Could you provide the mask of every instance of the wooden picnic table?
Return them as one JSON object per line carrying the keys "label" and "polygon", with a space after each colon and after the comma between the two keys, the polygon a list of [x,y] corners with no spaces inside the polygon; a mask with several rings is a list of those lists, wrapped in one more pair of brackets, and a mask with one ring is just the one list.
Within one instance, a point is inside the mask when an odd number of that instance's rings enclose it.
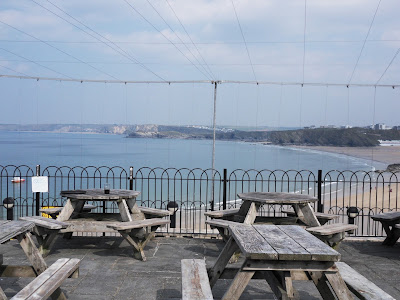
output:
{"label": "wooden picnic table", "polygon": [[[18,240],[31,265],[17,266],[3,265],[3,254],[0,255],[0,275],[7,277],[37,277],[15,295],[12,299],[46,299],[51,296],[55,299],[62,300],[66,299],[65,294],[61,291],[60,286],[67,277],[71,276],[77,278],[80,259],[59,259],[48,268],[48,267],[41,254],[33,241],[31,233],[35,226],[35,222],[23,221],[18,221],[0,220],[0,243],[3,244],[14,238]],[[0,286],[0,299],[8,299],[3,290]]]}
{"label": "wooden picnic table", "polygon": [[396,211],[392,212],[389,212],[375,215],[371,216],[372,219],[381,223],[383,228],[386,232],[387,236],[383,242],[383,245],[394,246],[397,241],[400,237],[400,229],[398,224],[400,224],[400,211]]}
{"label": "wooden picnic table", "polygon": [[[83,190],[62,191],[61,196],[69,198],[59,214],[56,220],[70,224],[67,228],[61,230],[62,233],[68,233],[70,237],[73,232],[119,232],[136,251],[135,256],[138,254],[138,259],[147,260],[142,250],[147,243],[155,234],[155,232],[159,226],[169,224],[170,220],[161,220],[160,218],[171,215],[168,211],[162,210],[145,208],[141,209],[136,202],[136,198],[141,192],[121,189],[111,189],[107,195],[103,189],[89,189]],[[84,212],[84,206],[87,201],[102,202],[116,202],[118,207],[118,213],[98,213]]]}
{"label": "wooden picnic table", "polygon": [[247,285],[256,273],[257,278],[261,277],[265,279],[278,299],[294,299],[295,291],[292,284],[293,276],[297,279],[307,280],[311,278],[324,299],[353,299],[335,264],[341,258],[339,253],[299,226],[295,225],[251,225],[232,223],[229,227],[230,237],[214,265],[209,272],[210,284],[212,288],[219,278],[229,278],[230,271],[226,269],[229,260],[233,253],[239,249],[245,260],[235,274],[233,279],[222,299],[227,300],[239,299]]}
{"label": "wooden picnic table", "polygon": [[262,205],[291,205],[293,208],[297,216],[302,222],[308,226],[321,226],[310,204],[318,201],[318,199],[309,195],[289,193],[263,192],[253,192],[249,193],[239,193],[238,196],[243,202],[239,210],[238,215],[244,217],[244,224],[253,224],[256,218],[258,211]]}
{"label": "wooden picnic table", "polygon": [[[47,269],[47,265],[44,260],[42,256],[36,246],[32,238],[31,232],[35,225],[33,222],[23,221],[18,221],[0,220],[0,243],[3,244],[14,238],[16,238],[24,252],[32,267],[35,275],[38,275]],[[18,271],[18,268],[7,267],[1,266],[2,274],[6,274],[24,277],[20,275],[22,274],[14,273]],[[29,272],[32,276],[32,270],[29,266],[29,268],[24,270],[25,274]],[[2,265],[2,259],[1,262]]]}

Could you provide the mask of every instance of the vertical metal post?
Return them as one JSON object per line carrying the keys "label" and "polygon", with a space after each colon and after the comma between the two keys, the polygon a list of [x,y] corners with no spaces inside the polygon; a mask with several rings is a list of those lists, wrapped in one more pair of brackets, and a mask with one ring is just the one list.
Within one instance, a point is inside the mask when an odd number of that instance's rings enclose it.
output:
{"label": "vertical metal post", "polygon": [[322,182],[323,184],[322,177],[322,170],[318,170],[318,174],[317,189],[317,199],[318,197],[317,211],[322,213],[324,208],[323,206],[322,199]]}
{"label": "vertical metal post", "polygon": [[[35,200],[36,204],[35,213],[36,216],[39,216],[40,202],[40,194],[41,193],[37,192],[35,194]],[[36,176],[40,176],[40,165],[37,165],[36,168]]]}
{"label": "vertical metal post", "polygon": [[227,205],[227,169],[224,169],[223,172],[223,210],[225,210]]}
{"label": "vertical metal post", "polygon": [[212,158],[212,185],[211,206],[211,211],[214,211],[214,205],[215,201],[214,200],[215,184],[214,179],[215,181],[215,152],[216,132],[216,112],[217,92],[217,86],[218,82],[216,80],[214,83],[214,100],[213,119],[213,139]]}
{"label": "vertical metal post", "polygon": [[129,189],[132,190],[133,190],[133,166],[131,166],[129,170],[130,175],[129,176]]}

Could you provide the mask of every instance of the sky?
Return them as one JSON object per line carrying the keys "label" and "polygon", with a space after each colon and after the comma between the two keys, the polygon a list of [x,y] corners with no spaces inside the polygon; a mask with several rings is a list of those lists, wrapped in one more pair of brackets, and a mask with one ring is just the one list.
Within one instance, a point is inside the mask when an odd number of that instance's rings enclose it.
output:
{"label": "sky", "polygon": [[0,75],[7,75],[0,78],[0,123],[27,124],[40,124],[44,123],[111,124],[211,125],[213,121],[214,101],[214,82],[218,81],[217,88],[216,122],[218,126],[291,127],[337,125],[363,126],[376,123],[385,123],[391,126],[400,124],[398,113],[400,109],[400,2],[396,0],[283,0],[185,0],[87,0],[83,1],[37,0],[2,0],[0,4]]}

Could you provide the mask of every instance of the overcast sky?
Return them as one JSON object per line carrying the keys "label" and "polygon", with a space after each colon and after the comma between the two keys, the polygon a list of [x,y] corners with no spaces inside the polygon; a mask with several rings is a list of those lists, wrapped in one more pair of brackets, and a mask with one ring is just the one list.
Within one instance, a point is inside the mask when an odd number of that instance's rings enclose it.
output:
{"label": "overcast sky", "polygon": [[[0,123],[62,123],[195,124],[212,125],[214,86],[209,82],[201,84],[197,81],[224,81],[217,88],[217,125],[253,126],[364,125],[380,122],[399,126],[400,88],[384,87],[380,85],[400,85],[400,73],[400,0],[309,0],[305,1],[229,0],[86,0],[82,1],[38,0],[2,0],[0,4],[0,74],[41,78],[38,80],[0,77]],[[84,80],[115,81],[196,81],[196,83],[122,83],[88,82]],[[44,78],[77,79],[84,82],[48,81]],[[308,83],[322,83],[319,87]],[[278,84],[262,84],[266,82],[273,82]]]}

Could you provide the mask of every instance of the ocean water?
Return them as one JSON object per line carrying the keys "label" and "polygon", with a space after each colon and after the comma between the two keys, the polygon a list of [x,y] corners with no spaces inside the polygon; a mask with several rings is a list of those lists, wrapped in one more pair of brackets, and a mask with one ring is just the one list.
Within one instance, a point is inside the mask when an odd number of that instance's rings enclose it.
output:
{"label": "ocean water", "polygon": [[[212,141],[206,140],[152,139],[138,139],[126,138],[122,135],[67,133],[30,132],[0,132],[0,165],[27,165],[33,168],[38,164],[43,168],[49,166],[119,166],[127,169],[132,165],[136,170],[141,167],[182,168],[198,168],[207,169],[212,167]],[[238,142],[216,141],[216,149],[215,168],[221,172],[225,168],[230,172],[236,169],[303,170],[309,170],[315,172],[320,168],[325,172],[329,170],[370,170],[378,166],[376,162],[336,154],[285,147]]]}

